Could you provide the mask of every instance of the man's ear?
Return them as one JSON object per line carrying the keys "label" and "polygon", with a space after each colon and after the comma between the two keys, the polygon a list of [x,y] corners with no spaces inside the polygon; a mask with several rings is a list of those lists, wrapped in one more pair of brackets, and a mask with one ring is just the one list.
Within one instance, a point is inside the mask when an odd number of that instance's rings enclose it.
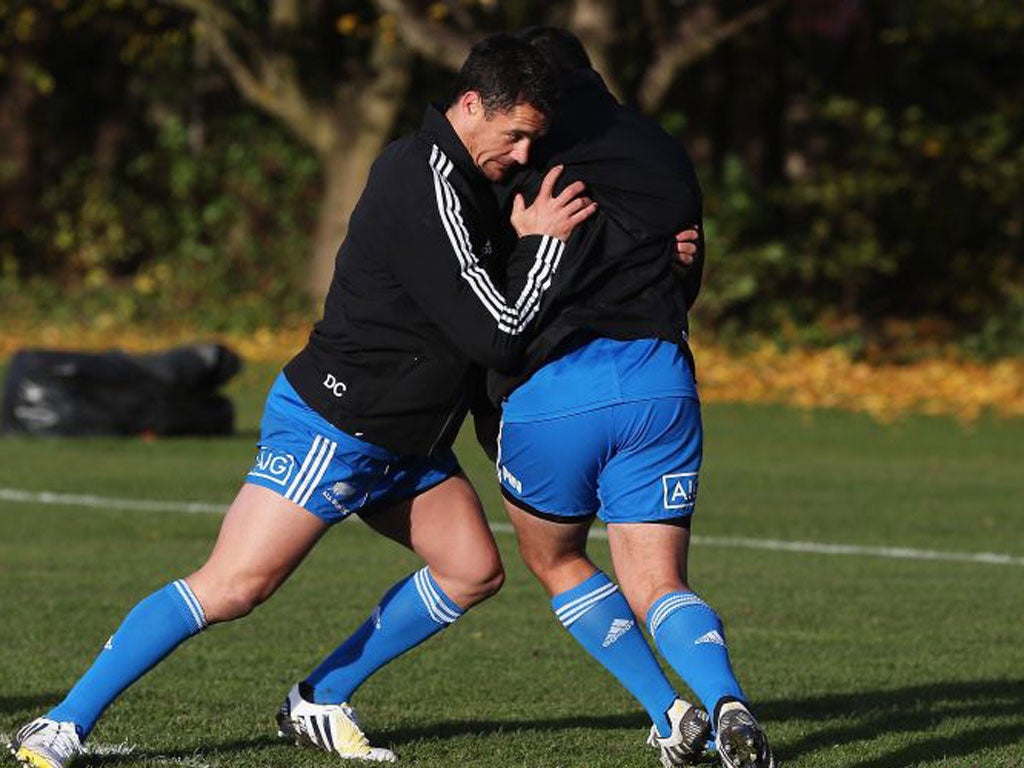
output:
{"label": "man's ear", "polygon": [[459,105],[465,116],[470,117],[474,117],[483,110],[483,104],[479,93],[471,90],[464,93],[459,100]]}

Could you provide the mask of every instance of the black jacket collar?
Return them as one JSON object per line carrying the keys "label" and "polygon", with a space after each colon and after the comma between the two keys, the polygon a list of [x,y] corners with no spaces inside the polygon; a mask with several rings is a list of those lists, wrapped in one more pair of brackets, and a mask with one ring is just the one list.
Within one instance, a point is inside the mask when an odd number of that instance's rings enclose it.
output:
{"label": "black jacket collar", "polygon": [[467,182],[472,193],[470,203],[491,217],[496,215],[498,202],[490,182],[474,163],[467,149],[444,113],[438,106],[428,105],[420,131],[430,137],[453,163],[459,175]]}
{"label": "black jacket collar", "polygon": [[427,105],[421,129],[425,133],[429,134],[449,159],[457,166],[461,173],[471,180],[475,180],[484,178],[470,156],[467,149],[457,134],[443,111],[437,105]]}

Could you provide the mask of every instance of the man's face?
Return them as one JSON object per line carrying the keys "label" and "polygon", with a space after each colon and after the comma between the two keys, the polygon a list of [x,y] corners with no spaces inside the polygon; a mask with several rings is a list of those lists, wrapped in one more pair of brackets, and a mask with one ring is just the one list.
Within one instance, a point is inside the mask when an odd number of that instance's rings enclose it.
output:
{"label": "man's face", "polygon": [[488,115],[479,99],[470,99],[469,103],[464,105],[465,129],[461,136],[473,161],[489,181],[501,181],[514,166],[526,164],[531,145],[544,132],[547,122],[545,116],[530,104],[517,104],[507,111],[493,111]]}

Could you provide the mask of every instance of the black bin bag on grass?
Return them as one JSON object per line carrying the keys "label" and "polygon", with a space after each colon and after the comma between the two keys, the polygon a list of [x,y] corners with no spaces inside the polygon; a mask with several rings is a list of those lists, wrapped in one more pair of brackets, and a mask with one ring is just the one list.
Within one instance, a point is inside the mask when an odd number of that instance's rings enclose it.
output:
{"label": "black bin bag on grass", "polygon": [[0,433],[51,436],[126,435],[221,435],[233,432],[235,414],[231,401],[216,391],[242,368],[239,355],[219,344],[195,344],[157,353],[132,355],[116,350],[100,353],[41,350],[21,350],[12,357],[8,370],[0,415]]}

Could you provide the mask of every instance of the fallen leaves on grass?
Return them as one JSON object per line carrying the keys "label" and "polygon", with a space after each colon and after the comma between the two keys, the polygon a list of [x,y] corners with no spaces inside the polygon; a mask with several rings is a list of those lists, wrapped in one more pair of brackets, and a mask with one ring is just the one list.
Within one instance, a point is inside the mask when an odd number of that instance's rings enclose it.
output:
{"label": "fallen leaves on grass", "polygon": [[782,351],[772,346],[765,346],[751,353],[736,355],[715,347],[695,349],[702,400],[710,402],[782,403],[805,408],[837,408],[866,412],[883,421],[889,421],[906,412],[953,415],[963,420],[972,420],[987,412],[1008,416],[1024,416],[1024,360],[1004,360],[989,364],[955,359],[927,359],[908,364],[870,364],[853,361],[840,349]]}
{"label": "fallen leaves on grass", "polygon": [[[953,358],[932,358],[906,364],[871,364],[854,361],[840,348],[782,350],[767,344],[750,353],[737,354],[716,346],[695,345],[701,398],[706,402],[780,403],[803,408],[837,408],[869,413],[879,420],[890,421],[908,412],[951,415],[970,422],[984,413],[1024,417],[1024,360],[1008,359],[989,364]],[[229,345],[246,360],[284,363],[305,344],[309,327],[296,327],[280,330],[263,329],[247,335],[214,336],[184,329],[156,334],[139,330],[100,333],[54,327],[17,330],[0,334],[0,357],[8,357],[21,348],[56,348],[100,351],[116,347],[128,351],[150,351],[198,341],[217,341]]]}

